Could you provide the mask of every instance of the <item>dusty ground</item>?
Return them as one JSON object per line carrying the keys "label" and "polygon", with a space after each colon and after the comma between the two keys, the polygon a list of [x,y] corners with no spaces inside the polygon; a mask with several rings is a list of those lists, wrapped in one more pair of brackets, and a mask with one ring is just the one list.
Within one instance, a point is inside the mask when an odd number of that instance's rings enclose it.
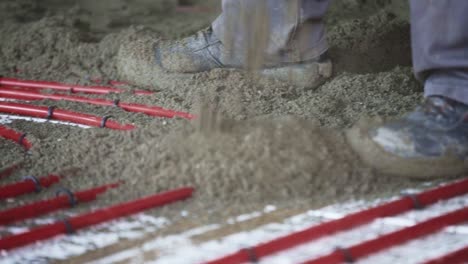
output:
{"label": "dusty ground", "polygon": [[[154,213],[173,214],[184,208],[198,216],[200,221],[241,212],[267,204],[312,207],[352,198],[363,198],[394,194],[402,188],[421,184],[412,180],[379,174],[362,164],[343,139],[342,131],[364,116],[395,117],[411,109],[421,100],[422,87],[412,78],[409,39],[409,25],[400,5],[390,1],[336,0],[327,20],[332,57],[336,63],[336,76],[316,90],[304,90],[274,81],[256,83],[236,70],[219,70],[178,78],[167,77],[150,87],[127,87],[152,89],[158,92],[150,97],[133,96],[128,94],[107,96],[127,101],[142,102],[197,113],[202,100],[218,112],[222,121],[211,127],[213,117],[202,115],[200,121],[157,119],[116,109],[61,102],[37,102],[43,105],[51,105],[101,115],[111,114],[121,122],[134,122],[139,128],[131,133],[97,129],[84,130],[65,126],[17,121],[10,126],[27,133],[35,146],[21,170],[11,177],[0,180],[3,185],[28,174],[41,175],[55,172],[67,176],[63,184],[75,190],[123,179],[127,182],[125,186],[106,195],[93,205],[106,205],[177,187],[189,185],[197,188],[197,193],[191,201],[169,207]],[[5,0],[0,2],[0,75],[30,79],[40,79],[89,84],[89,78],[118,79],[115,62],[120,42],[136,34],[154,34],[167,38],[178,38],[207,26],[217,13],[216,8],[210,13],[177,13],[174,1],[127,0],[115,1],[59,1]],[[0,139],[0,168],[23,156],[19,147]],[[13,201],[8,206],[37,199],[37,195]],[[83,205],[74,210],[78,212],[90,208]],[[44,192],[40,197],[47,197],[52,192]]]}

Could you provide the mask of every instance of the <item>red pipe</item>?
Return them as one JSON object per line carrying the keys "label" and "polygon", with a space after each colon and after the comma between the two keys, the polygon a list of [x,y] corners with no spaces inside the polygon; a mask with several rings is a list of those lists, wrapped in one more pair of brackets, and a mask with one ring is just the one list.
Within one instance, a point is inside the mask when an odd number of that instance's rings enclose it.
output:
{"label": "red pipe", "polygon": [[98,99],[76,96],[67,95],[61,94],[43,94],[37,91],[30,91],[11,89],[0,88],[0,97],[12,99],[23,100],[44,100],[46,99],[59,101],[60,100],[85,103],[104,106],[117,106],[127,111],[131,112],[135,112],[144,113],[148,115],[159,117],[166,117],[171,118],[176,117],[180,117],[188,119],[192,119],[194,117],[191,114],[183,112],[179,112],[165,109],[161,107],[149,106],[138,104],[127,103],[102,99]]}
{"label": "red pipe", "polygon": [[65,121],[74,123],[79,124],[97,127],[104,127],[112,129],[121,130],[131,130],[135,128],[133,125],[123,125],[111,120],[107,120],[106,118],[102,118],[92,115],[75,112],[48,107],[31,105],[8,102],[0,102],[0,112],[40,118],[48,118],[61,121]]}
{"label": "red pipe", "polygon": [[25,150],[29,150],[32,148],[32,144],[25,138],[25,134],[16,131],[7,127],[0,125],[0,137],[2,137],[6,139],[11,140],[22,146]]}
{"label": "red pipe", "polygon": [[0,179],[6,177],[10,176],[10,175],[18,169],[22,164],[23,163],[19,162],[17,163],[7,167],[0,170]]}
{"label": "red pipe", "polygon": [[366,241],[348,248],[339,249],[328,255],[323,256],[316,259],[304,262],[303,264],[335,264],[349,262],[354,262],[368,256],[388,248],[402,244],[407,242],[439,231],[448,226],[455,225],[467,221],[468,217],[468,207],[466,208],[460,209],[447,214],[430,219],[422,222],[410,227],[404,228],[400,230],[386,234],[374,239]]}
{"label": "red pipe", "polygon": [[119,183],[114,183],[87,190],[74,193],[66,193],[57,197],[52,199],[44,200],[9,209],[0,212],[0,225],[6,225],[18,221],[24,220],[43,215],[68,207],[72,207],[78,203],[96,200],[98,195],[104,193],[109,189],[116,188],[121,184]]}
{"label": "red pipe", "polygon": [[440,257],[424,262],[424,264],[464,264],[468,263],[468,246],[466,247],[465,247],[450,253],[444,256]]}
{"label": "red pipe", "polygon": [[386,203],[382,205],[351,214],[342,218],[334,220],[297,232],[260,244],[249,249],[244,249],[216,260],[206,262],[210,264],[224,264],[241,263],[250,262],[253,253],[257,259],[259,259],[302,244],[342,231],[348,230],[368,223],[378,218],[397,215],[403,213],[420,206],[427,206],[442,200],[448,199],[468,193],[468,178],[463,180],[423,192],[417,195],[404,197],[400,199]]}
{"label": "red pipe", "polygon": [[119,103],[118,106],[127,111],[144,113],[151,116],[164,117],[172,118],[177,117],[185,118],[190,120],[196,118],[192,114],[184,112],[161,109],[138,104],[126,103]]}
{"label": "red pipe", "polygon": [[37,183],[34,178],[27,178],[20,182],[3,186],[0,186],[0,200],[3,199],[12,198],[21,195],[38,191],[42,188],[47,188],[54,184],[58,183],[62,177],[55,175],[50,175],[45,177],[37,178]]}
{"label": "red pipe", "polygon": [[[49,89],[62,91],[76,93],[102,94],[119,93],[126,92],[125,90],[113,87],[99,86],[86,86],[78,85],[64,84],[56,82],[38,81],[26,80],[22,80],[11,78],[0,78],[0,86],[5,86],[29,88],[40,89]],[[139,90],[132,92],[137,95],[149,95],[154,93],[150,91]]]}
{"label": "red pipe", "polygon": [[194,190],[193,188],[182,188],[154,195],[128,202],[97,210],[93,212],[83,214],[50,224],[37,227],[26,232],[14,235],[4,237],[0,239],[0,250],[9,250],[30,244],[42,240],[48,239],[60,234],[72,233],[78,230],[118,218],[127,216],[156,207],[158,207],[191,197]]}

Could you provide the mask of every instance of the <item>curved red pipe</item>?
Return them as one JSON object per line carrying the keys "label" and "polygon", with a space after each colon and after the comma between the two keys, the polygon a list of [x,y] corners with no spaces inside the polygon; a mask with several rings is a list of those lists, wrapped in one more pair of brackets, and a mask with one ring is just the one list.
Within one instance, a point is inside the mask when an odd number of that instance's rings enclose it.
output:
{"label": "curved red pipe", "polygon": [[187,187],[166,192],[150,196],[124,203],[101,209],[88,213],[83,214],[50,224],[37,227],[26,232],[14,235],[4,237],[0,239],[0,250],[9,250],[30,244],[42,240],[48,239],[60,234],[71,233],[81,229],[89,227],[98,224],[144,211],[155,207],[159,207],[167,204],[186,199],[192,196],[194,189]]}
{"label": "curved red pipe", "polygon": [[[106,192],[109,189],[116,188],[122,183],[114,183],[78,192],[71,194],[72,198],[66,195],[61,195],[52,199],[44,200],[1,211],[0,212],[0,225],[6,225],[15,222],[24,220],[43,215],[62,209],[62,208],[71,207],[76,205],[72,203],[79,203],[92,201],[97,199],[97,196]],[[72,201],[69,199],[75,199]]]}
{"label": "curved red pipe", "polygon": [[457,182],[432,189],[413,196],[406,197],[355,213],[351,214],[339,219],[330,221],[317,225],[311,227],[255,246],[248,249],[244,249],[218,259],[206,262],[210,264],[235,264],[249,262],[253,254],[259,261],[260,259],[300,245],[306,243],[343,231],[361,226],[381,217],[386,217],[400,214],[411,210],[419,206],[427,206],[435,203],[439,201],[448,199],[468,193],[468,178]]}
{"label": "curved red pipe", "polygon": [[75,112],[64,110],[56,109],[48,107],[23,104],[8,102],[0,102],[0,112],[25,116],[43,118],[48,118],[61,121],[65,121],[74,123],[79,124],[97,127],[104,127],[117,130],[131,130],[135,128],[133,125],[123,125],[114,121],[110,120],[104,121],[106,119],[92,115]]}
{"label": "curved red pipe", "polygon": [[32,179],[24,179],[23,181],[3,186],[0,186],[0,200],[3,199],[11,198],[30,193],[38,191],[38,188],[47,188],[59,182],[61,178],[61,176],[54,175],[50,175],[45,177],[37,178],[37,183]]}
{"label": "curved red pipe", "polygon": [[165,109],[161,107],[129,103],[107,100],[68,95],[60,94],[44,94],[37,91],[30,91],[11,89],[0,88],[0,97],[5,98],[21,100],[44,100],[46,99],[59,101],[60,100],[92,104],[94,105],[109,106],[116,106],[121,108],[126,111],[133,112],[143,113],[151,116],[160,117],[165,117],[169,118],[178,117],[189,119],[193,119],[193,115],[185,112],[174,111]]}
{"label": "curved red pipe", "polygon": [[26,149],[24,150],[29,150],[32,148],[32,144],[25,138],[25,134],[14,130],[4,126],[0,125],[0,137],[13,141],[18,144],[19,144]]}
{"label": "curved red pipe", "polygon": [[[126,92],[125,90],[113,87],[101,86],[84,86],[80,85],[64,84],[56,82],[41,81],[23,80],[16,79],[12,78],[0,78],[0,86],[15,87],[31,88],[38,89],[49,89],[62,91],[76,93],[102,94],[119,93]],[[141,90],[137,90],[132,92],[137,95],[150,95],[154,93],[150,91]]]}

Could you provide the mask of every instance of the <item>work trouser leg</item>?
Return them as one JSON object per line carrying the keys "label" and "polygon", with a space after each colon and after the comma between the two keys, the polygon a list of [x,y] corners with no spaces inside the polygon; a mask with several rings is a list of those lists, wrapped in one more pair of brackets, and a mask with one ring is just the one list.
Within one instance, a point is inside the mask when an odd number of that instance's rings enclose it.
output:
{"label": "work trouser leg", "polygon": [[323,18],[328,8],[330,0],[222,0],[223,13],[214,21],[212,26],[215,34],[235,56],[245,56],[247,48],[252,44],[252,39],[257,40],[253,42],[254,45],[263,45],[258,41],[258,34],[265,34],[264,55],[280,62],[291,62],[304,61],[316,58],[325,52],[328,47],[325,35],[325,28]]}
{"label": "work trouser leg", "polygon": [[468,1],[452,0],[411,0],[411,26],[414,72],[419,79],[425,83],[425,96],[443,96],[464,103],[468,105]]}

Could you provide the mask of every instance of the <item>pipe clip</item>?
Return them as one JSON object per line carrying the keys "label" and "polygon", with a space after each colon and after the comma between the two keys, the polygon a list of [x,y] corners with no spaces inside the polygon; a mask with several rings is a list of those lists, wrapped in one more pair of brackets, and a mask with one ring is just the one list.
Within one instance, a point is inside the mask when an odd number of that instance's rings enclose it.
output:
{"label": "pipe clip", "polygon": [[56,194],[56,198],[57,197],[63,194],[64,195],[66,195],[69,199],[70,205],[71,207],[75,207],[78,203],[78,199],[77,201],[75,194],[70,190],[66,188],[62,187],[58,189],[55,194]]}
{"label": "pipe clip", "polygon": [[47,114],[46,118],[47,120],[51,120],[53,118],[53,114],[56,107],[57,106],[50,106],[49,105]]}
{"label": "pipe clip", "polygon": [[416,210],[420,210],[424,209],[424,205],[421,202],[417,194],[407,194],[403,196],[406,197],[410,198],[413,204],[414,209]]}
{"label": "pipe clip", "polygon": [[100,128],[105,128],[106,126],[106,124],[108,120],[109,119],[113,117],[109,115],[107,116],[105,116],[101,119]]}
{"label": "pipe clip", "polygon": [[72,225],[70,221],[69,222],[69,218],[64,218],[60,221],[62,221],[64,225],[66,230],[66,234],[69,235],[74,234],[75,232],[75,230]]}
{"label": "pipe clip", "polygon": [[38,193],[42,191],[42,186],[40,182],[37,178],[37,177],[30,175],[28,176],[26,176],[22,178],[23,181],[30,180],[35,184],[35,192]]}
{"label": "pipe clip", "polygon": [[247,255],[250,263],[258,263],[259,259],[256,252],[254,247],[248,247],[250,248],[245,248],[243,249]]}
{"label": "pipe clip", "polygon": [[336,250],[342,254],[343,258],[346,263],[353,263],[355,262],[355,258],[353,256],[351,252],[348,248],[337,247]]}

